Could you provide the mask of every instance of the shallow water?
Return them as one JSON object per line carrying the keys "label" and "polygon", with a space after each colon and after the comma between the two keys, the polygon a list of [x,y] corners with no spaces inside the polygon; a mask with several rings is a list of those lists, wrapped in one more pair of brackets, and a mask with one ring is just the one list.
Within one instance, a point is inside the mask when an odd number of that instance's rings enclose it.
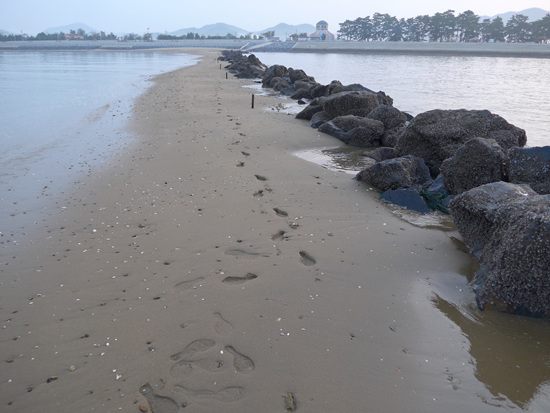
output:
{"label": "shallow water", "polygon": [[545,80],[550,78],[550,59],[494,57],[451,56],[375,55],[305,53],[256,53],[257,57],[266,65],[279,64],[303,70],[322,84],[327,84],[334,80],[338,80],[345,84],[359,83],[375,91],[381,90],[393,98],[395,107],[412,115],[435,109],[486,109],[501,116],[509,122],[527,131],[528,146],[539,146],[550,145],[550,93],[550,83]]}
{"label": "shallow water", "polygon": [[143,92],[150,83],[151,76],[193,64],[195,57],[181,53],[48,51],[17,52],[1,51],[0,56],[0,106],[2,110],[2,126],[0,133],[0,213],[2,235],[17,243],[17,234],[26,224],[38,221],[47,206],[55,203],[55,197],[103,165],[133,141],[125,127],[132,110],[133,99]]}

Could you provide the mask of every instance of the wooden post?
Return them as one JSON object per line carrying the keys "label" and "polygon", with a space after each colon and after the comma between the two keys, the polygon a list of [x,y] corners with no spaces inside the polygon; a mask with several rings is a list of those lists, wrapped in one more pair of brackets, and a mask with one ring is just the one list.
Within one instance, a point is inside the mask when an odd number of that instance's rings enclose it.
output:
{"label": "wooden post", "polygon": [[226,74],[226,79],[228,79],[228,74],[226,71],[225,76]]}
{"label": "wooden post", "polygon": [[254,109],[254,102],[255,96],[256,95],[252,94],[251,101],[251,108]]}

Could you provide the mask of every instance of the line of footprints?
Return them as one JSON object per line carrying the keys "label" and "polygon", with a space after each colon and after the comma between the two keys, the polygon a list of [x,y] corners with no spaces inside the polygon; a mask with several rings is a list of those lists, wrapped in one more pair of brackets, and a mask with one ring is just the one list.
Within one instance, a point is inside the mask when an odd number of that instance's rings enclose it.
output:
{"label": "line of footprints", "polygon": [[[173,398],[157,394],[152,386],[148,383],[144,384],[139,390],[148,403],[148,410],[154,413],[177,413],[195,400],[206,399],[216,400],[222,402],[232,402],[242,399],[245,395],[245,388],[238,385],[231,385],[231,380],[235,380],[235,373],[245,375],[254,371],[255,365],[252,359],[240,352],[232,346],[206,338],[191,341],[182,350],[169,357],[174,363],[170,370],[170,377],[177,383],[172,386],[174,393],[182,394],[185,401],[179,404]],[[230,334],[233,327],[220,313],[214,313],[215,322],[214,327],[217,334],[221,336],[226,336]],[[221,281],[230,284],[238,284],[258,278],[255,274],[249,273],[243,276],[228,276]],[[230,249],[225,252],[226,255],[254,257],[266,257],[270,255],[239,249]],[[182,290],[193,288],[198,282],[203,281],[205,277],[199,277],[194,279],[181,282],[175,285],[175,289]],[[305,251],[299,251],[299,258],[301,263],[306,266],[312,266],[316,264],[316,260]],[[277,216],[287,218],[289,213],[274,206],[273,210]],[[283,240],[287,231],[281,230],[272,236],[273,240]],[[293,394],[289,394],[292,403],[284,403],[294,406]],[[265,177],[256,175],[257,180],[266,181]],[[264,191],[260,191],[254,196],[261,195]],[[294,411],[294,407],[286,409]],[[294,229],[293,223],[288,224]]]}
{"label": "line of footprints", "polygon": [[[169,357],[174,363],[170,370],[170,377],[177,383],[173,385],[174,392],[182,394],[185,399],[183,403],[178,404],[173,398],[157,394],[151,385],[147,383],[140,388],[140,392],[148,402],[150,411],[154,413],[177,413],[182,408],[186,407],[189,401],[204,399],[211,399],[223,402],[232,402],[242,399],[245,394],[245,388],[237,385],[224,385],[235,378],[235,373],[248,374],[254,371],[255,367],[253,360],[240,352],[232,346],[217,342],[207,338],[202,338],[189,343],[180,351]],[[221,336],[229,335],[233,327],[220,313],[214,313],[215,323],[214,328],[217,334]]]}

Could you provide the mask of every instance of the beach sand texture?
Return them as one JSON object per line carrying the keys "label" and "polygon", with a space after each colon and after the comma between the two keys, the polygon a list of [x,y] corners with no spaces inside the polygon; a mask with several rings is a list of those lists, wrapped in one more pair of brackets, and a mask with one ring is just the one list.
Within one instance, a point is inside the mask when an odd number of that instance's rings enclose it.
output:
{"label": "beach sand texture", "polygon": [[293,156],[295,150],[334,145],[334,139],[273,108],[282,101],[275,97],[257,96],[252,110],[250,82],[226,76],[213,50],[190,50],[202,56],[200,64],[158,76],[154,85],[136,102],[132,125],[139,142],[80,185],[28,244],[2,251],[0,407],[1,412],[185,412],[281,412],[292,408],[305,412],[382,412],[501,411],[475,375],[465,336],[431,301],[441,279],[455,277],[472,262],[449,238],[456,233],[416,227],[399,219],[377,201],[362,183]]}

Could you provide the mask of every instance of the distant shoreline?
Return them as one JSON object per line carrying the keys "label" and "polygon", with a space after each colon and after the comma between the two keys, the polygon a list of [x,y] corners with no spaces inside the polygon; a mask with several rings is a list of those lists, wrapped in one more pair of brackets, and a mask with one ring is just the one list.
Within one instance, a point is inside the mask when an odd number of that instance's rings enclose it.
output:
{"label": "distant shoreline", "polygon": [[492,57],[527,57],[550,58],[550,44],[530,44],[492,43],[449,43],[415,42],[343,42],[309,42],[297,43],[290,51],[294,53],[332,53],[365,54],[399,54],[432,55],[477,56]]}
{"label": "distant shoreline", "polygon": [[462,56],[550,58],[550,44],[484,43],[445,43],[423,42],[365,42],[345,41],[323,42],[270,42],[262,40],[223,39],[189,40],[160,40],[148,42],[140,41],[121,42],[117,41],[24,41],[4,42],[0,43],[0,51],[64,50],[117,50],[122,51],[154,49],[159,50],[170,48],[197,48],[242,50],[244,52],[335,53],[358,54],[389,54]]}

